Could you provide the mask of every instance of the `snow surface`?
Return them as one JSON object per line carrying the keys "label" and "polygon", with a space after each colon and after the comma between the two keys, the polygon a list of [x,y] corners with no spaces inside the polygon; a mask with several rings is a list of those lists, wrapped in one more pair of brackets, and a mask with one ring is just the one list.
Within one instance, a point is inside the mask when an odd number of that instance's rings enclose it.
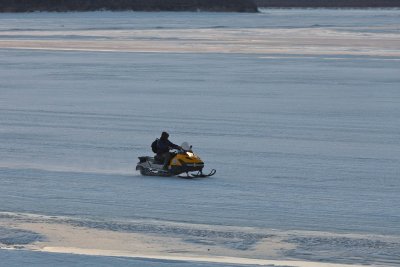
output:
{"label": "snow surface", "polygon": [[[265,10],[259,14],[96,12],[90,13],[0,14],[0,204],[0,247],[0,256],[7,266],[19,266],[27,262],[41,266],[63,261],[65,265],[98,266],[176,266],[177,262],[165,260],[162,256],[207,255],[282,261],[287,260],[342,264],[400,265],[400,93],[400,10]],[[150,154],[150,143],[165,129],[174,143],[190,142],[206,164],[206,169],[217,168],[217,175],[207,179],[185,180],[174,178],[142,177],[134,170],[138,156]],[[99,256],[45,253],[45,246],[67,247],[67,241],[77,249],[89,249],[72,236],[80,236],[82,228],[95,235],[104,230],[104,240],[116,245],[118,233],[133,235],[125,242],[150,245],[161,257],[157,260]],[[197,263],[180,260],[182,266],[228,266],[233,263]],[[60,238],[51,228],[68,229]],[[112,245],[102,247],[92,244],[94,249],[111,249]],[[179,245],[188,251],[174,249]],[[128,245],[120,243],[120,251]]]}

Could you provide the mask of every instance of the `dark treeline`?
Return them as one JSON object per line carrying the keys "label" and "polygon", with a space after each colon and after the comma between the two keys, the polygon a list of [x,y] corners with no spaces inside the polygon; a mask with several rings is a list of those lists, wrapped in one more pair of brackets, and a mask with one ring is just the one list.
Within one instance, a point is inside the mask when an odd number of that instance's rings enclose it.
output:
{"label": "dark treeline", "polygon": [[45,11],[55,11],[59,12],[74,11],[86,11],[105,10],[120,11],[124,10],[143,11],[212,11],[235,12],[257,12],[257,7],[253,0],[0,0],[0,12],[22,12]]}
{"label": "dark treeline", "polygon": [[320,7],[331,8],[361,8],[396,7],[400,7],[400,0],[255,0],[256,4],[260,7],[266,7],[289,8],[297,8],[295,7],[304,8],[316,8]]}

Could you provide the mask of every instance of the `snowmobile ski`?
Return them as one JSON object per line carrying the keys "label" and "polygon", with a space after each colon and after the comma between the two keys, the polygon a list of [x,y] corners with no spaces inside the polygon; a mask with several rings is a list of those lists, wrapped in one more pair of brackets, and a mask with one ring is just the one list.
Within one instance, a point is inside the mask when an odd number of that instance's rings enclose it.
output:
{"label": "snowmobile ski", "polygon": [[200,178],[204,178],[213,176],[216,172],[216,170],[214,169],[212,169],[209,174],[203,174],[203,172],[202,171],[198,171],[198,172],[194,174],[192,173],[186,173],[186,175],[179,175],[178,177],[186,179]]}

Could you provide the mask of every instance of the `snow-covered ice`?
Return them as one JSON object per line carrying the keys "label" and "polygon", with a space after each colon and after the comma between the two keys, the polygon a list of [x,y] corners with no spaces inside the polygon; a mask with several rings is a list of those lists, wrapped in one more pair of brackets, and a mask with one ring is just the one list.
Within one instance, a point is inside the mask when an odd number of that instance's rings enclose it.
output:
{"label": "snow-covered ice", "polygon": [[[55,262],[68,266],[231,266],[256,264],[289,266],[344,266],[349,265],[400,266],[400,240],[400,10],[263,10],[261,14],[112,12],[0,14],[0,204],[0,265],[53,266]],[[186,180],[175,178],[142,177],[134,170],[138,156],[150,154],[150,143],[165,129],[174,143],[190,142],[206,164],[206,169],[217,168],[217,174],[207,179]]]}

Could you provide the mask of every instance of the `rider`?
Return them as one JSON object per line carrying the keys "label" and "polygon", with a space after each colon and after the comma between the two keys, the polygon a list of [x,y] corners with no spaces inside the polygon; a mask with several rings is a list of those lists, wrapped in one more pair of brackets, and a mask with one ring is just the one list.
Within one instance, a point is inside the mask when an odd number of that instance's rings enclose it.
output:
{"label": "rider", "polygon": [[157,157],[163,160],[164,164],[163,169],[166,170],[168,169],[168,165],[173,155],[173,154],[168,151],[171,149],[181,149],[181,147],[175,144],[174,144],[168,140],[169,134],[166,132],[162,132],[161,136],[157,143]]}

